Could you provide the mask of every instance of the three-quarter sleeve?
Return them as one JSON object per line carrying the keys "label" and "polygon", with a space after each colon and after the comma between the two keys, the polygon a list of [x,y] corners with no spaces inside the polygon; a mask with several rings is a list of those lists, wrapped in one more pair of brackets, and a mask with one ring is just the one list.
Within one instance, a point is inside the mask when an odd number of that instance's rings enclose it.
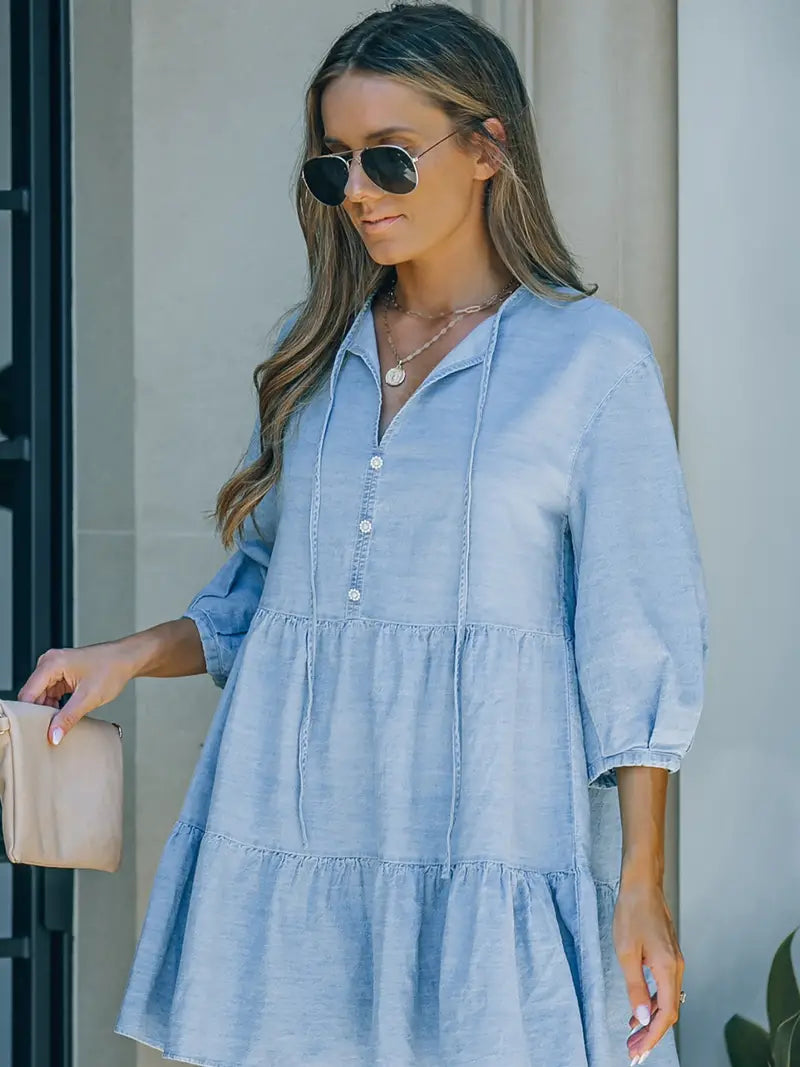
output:
{"label": "three-quarter sleeve", "polygon": [[[276,487],[272,486],[255,509],[255,518],[263,537],[256,531],[252,512],[243,523],[243,531],[234,533],[234,541],[237,547],[207,584],[193,598],[182,615],[195,621],[201,639],[207,672],[219,688],[224,687],[240,645],[249,628],[259,603],[274,542],[276,522]],[[260,447],[259,420],[257,416],[246,455],[239,467],[244,468],[254,461]]]}
{"label": "three-quarter sleeve", "polygon": [[[259,604],[274,543],[277,523],[277,487],[273,485],[244,522],[242,531],[235,531],[234,542],[237,547],[207,584],[194,596],[181,617],[193,618],[199,632],[208,673],[218,687],[224,688],[240,646],[248,630]],[[247,450],[236,470],[243,469],[255,461],[261,449],[259,416],[257,412]],[[298,313],[293,312],[278,331],[274,352],[293,325]]]}
{"label": "three-quarter sleeve", "polygon": [[677,771],[693,740],[703,703],[705,670],[708,648],[708,612],[703,569],[660,368],[650,349],[620,377],[598,406],[583,431],[576,452],[569,483],[567,515],[573,554],[574,654],[589,785],[610,787],[617,785],[616,766],[645,765]]}

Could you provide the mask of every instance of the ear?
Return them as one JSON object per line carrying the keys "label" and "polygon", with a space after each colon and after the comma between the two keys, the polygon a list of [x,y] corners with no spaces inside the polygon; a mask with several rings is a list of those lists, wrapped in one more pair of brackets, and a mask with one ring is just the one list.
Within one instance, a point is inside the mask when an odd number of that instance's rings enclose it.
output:
{"label": "ear", "polygon": [[[501,167],[502,151],[490,140],[478,133],[478,151],[475,162],[476,166],[475,177],[481,179],[490,179]],[[482,125],[495,140],[499,141],[504,148],[507,144],[507,138],[503,124],[498,118],[492,117],[483,121]]]}

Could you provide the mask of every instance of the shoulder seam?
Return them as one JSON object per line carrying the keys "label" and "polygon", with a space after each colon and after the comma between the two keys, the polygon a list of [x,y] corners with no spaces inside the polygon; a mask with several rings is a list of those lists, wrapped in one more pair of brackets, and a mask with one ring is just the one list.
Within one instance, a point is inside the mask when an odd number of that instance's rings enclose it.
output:
{"label": "shoulder seam", "polygon": [[568,504],[571,497],[574,472],[584,441],[591,427],[604,407],[622,383],[626,379],[640,366],[645,362],[656,360],[652,351],[649,347],[646,352],[640,356],[629,366],[624,370],[596,405],[579,435],[570,460],[565,500]]}

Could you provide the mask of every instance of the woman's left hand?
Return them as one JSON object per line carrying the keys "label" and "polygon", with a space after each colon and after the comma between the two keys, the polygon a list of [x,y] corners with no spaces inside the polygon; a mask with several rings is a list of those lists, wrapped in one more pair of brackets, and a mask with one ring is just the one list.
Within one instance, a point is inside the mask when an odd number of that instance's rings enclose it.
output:
{"label": "woman's left hand", "polygon": [[[642,1063],[644,1058],[679,1017],[679,1000],[685,965],[678,943],[671,916],[661,886],[656,882],[632,880],[627,882],[622,878],[613,920],[613,936],[616,953],[624,975],[633,1012],[628,1023],[633,1028],[645,1021],[647,1011],[651,1018],[627,1042],[632,1064]],[[657,986],[656,992],[651,999],[643,970],[644,964],[649,967]],[[635,1015],[638,1007],[642,1018]]]}

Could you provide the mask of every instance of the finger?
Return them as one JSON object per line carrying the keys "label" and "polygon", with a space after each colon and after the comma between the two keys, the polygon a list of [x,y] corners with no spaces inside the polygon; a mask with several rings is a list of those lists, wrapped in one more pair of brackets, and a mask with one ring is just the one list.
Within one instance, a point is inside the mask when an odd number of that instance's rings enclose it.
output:
{"label": "finger", "polygon": [[642,1027],[629,1037],[627,1041],[627,1050],[631,1058],[631,1064],[643,1063],[655,1043],[651,1036],[654,1032],[660,1016],[659,1009],[654,1007],[650,1022],[647,1026]]}
{"label": "finger", "polygon": [[632,1027],[640,1027],[628,1035],[627,1042],[627,1050],[631,1058],[631,1064],[637,1064],[642,1062],[648,1051],[655,1043],[651,1036],[654,1032],[659,1018],[659,1010],[654,997],[651,997],[651,1012],[649,1024],[640,1026],[637,1019],[633,1017]]}
{"label": "finger", "polygon": [[51,707],[58,711],[60,707],[60,699],[69,691],[64,685],[62,681],[48,687],[37,703]]}
{"label": "finger", "polygon": [[[656,996],[654,993],[650,998],[650,1009],[651,1017],[657,1006]],[[639,1021],[633,1013],[629,1018],[629,1027],[634,1028],[640,1025]]]}
{"label": "finger", "polygon": [[46,703],[42,699],[44,694],[51,695],[48,690],[58,684],[63,684],[63,664],[57,656],[58,650],[50,649],[38,657],[37,664],[30,676],[19,691],[17,697],[19,701],[34,703]]}
{"label": "finger", "polygon": [[631,950],[627,955],[623,949],[619,954],[619,960],[623,972],[634,1019],[641,1025],[645,1026],[649,1023],[651,1015],[651,995],[644,976],[641,951]]}
{"label": "finger", "polygon": [[20,702],[43,703],[42,698],[52,684],[56,680],[50,667],[42,665],[36,668],[19,691],[17,697]]}
{"label": "finger", "polygon": [[656,960],[648,963],[657,987],[655,996],[657,1007],[653,1013],[646,1038],[641,1047],[637,1045],[636,1052],[640,1054],[650,1051],[661,1039],[667,1031],[677,1020],[678,1015],[677,1008],[678,999],[676,982],[679,970],[677,958],[669,954],[665,954]]}
{"label": "finger", "polygon": [[82,717],[90,711],[94,705],[90,701],[87,692],[79,683],[67,702],[50,721],[48,732],[48,738],[51,743],[57,745]]}

